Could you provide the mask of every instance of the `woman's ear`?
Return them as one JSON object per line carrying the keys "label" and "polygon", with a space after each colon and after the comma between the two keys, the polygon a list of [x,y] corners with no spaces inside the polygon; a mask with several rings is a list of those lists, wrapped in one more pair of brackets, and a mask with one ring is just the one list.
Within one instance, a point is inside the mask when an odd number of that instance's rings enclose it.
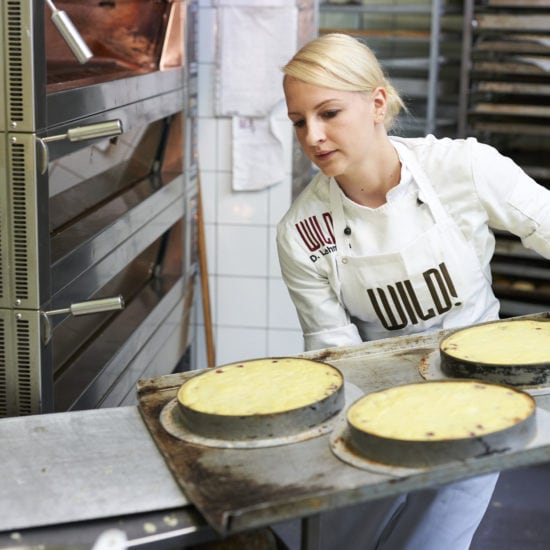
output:
{"label": "woman's ear", "polygon": [[372,96],[374,109],[375,119],[376,122],[384,122],[386,114],[387,102],[387,92],[385,88],[380,86],[375,89]]}

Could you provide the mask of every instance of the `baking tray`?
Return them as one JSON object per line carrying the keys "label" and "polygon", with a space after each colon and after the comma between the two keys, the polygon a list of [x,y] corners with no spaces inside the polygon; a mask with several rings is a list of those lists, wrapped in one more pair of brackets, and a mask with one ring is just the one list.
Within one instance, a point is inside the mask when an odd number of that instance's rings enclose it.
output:
{"label": "baking tray", "polygon": [[[271,524],[288,519],[314,515],[325,510],[399,494],[477,475],[550,460],[550,433],[540,434],[524,449],[483,456],[429,468],[403,472],[402,468],[389,467],[379,471],[372,471],[354,466],[339,459],[331,449],[329,432],[304,441],[272,447],[249,449],[214,448],[182,441],[171,435],[163,427],[159,419],[163,408],[174,398],[181,383],[201,370],[140,381],[138,389],[139,409],[151,434],[174,476],[190,500],[199,510],[211,526],[222,535]],[[347,383],[355,385],[364,393],[395,385],[422,381],[418,366],[423,357],[437,349],[440,339],[449,332],[443,331],[432,335],[398,337],[346,348],[336,348],[303,354],[304,357],[321,360],[334,365],[342,371]],[[546,413],[550,406],[550,395],[536,396],[537,406]],[[549,316],[545,313],[529,317]]]}

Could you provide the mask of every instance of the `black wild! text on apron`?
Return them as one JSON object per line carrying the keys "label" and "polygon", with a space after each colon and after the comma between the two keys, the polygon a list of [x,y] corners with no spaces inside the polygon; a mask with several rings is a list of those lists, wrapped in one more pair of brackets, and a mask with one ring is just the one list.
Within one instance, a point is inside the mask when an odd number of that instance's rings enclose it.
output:
{"label": "black wild! text on apron", "polygon": [[445,264],[441,263],[437,268],[431,268],[422,273],[423,281],[426,285],[434,306],[424,310],[419,300],[415,290],[410,280],[399,281],[384,288],[367,289],[367,293],[378,318],[383,326],[389,331],[402,329],[410,323],[414,325],[427,320],[450,310],[454,305],[459,306],[460,302],[453,303],[452,298],[458,298],[456,290]]}

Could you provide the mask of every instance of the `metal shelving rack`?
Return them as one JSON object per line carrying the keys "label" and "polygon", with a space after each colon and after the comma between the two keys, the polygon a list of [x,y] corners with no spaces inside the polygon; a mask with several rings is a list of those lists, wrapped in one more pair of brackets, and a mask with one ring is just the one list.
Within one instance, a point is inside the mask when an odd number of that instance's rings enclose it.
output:
{"label": "metal shelving rack", "polygon": [[451,136],[456,133],[460,59],[461,49],[462,3],[442,0],[426,0],[422,2],[412,2],[405,0],[390,2],[366,0],[361,3],[346,3],[325,1],[320,3],[320,33],[335,32],[345,32],[364,40],[374,51],[394,84],[404,97],[409,113],[401,116],[397,130],[402,135],[418,136],[430,133],[440,136]]}
{"label": "metal shelving rack", "polygon": [[[538,182],[550,189],[550,0],[465,0],[459,115],[459,137],[472,136],[492,145],[514,160]],[[523,247],[515,237],[500,232],[497,236],[496,251],[492,266],[495,290],[502,304],[502,315],[508,316],[527,314],[548,309],[550,305],[550,262]]]}

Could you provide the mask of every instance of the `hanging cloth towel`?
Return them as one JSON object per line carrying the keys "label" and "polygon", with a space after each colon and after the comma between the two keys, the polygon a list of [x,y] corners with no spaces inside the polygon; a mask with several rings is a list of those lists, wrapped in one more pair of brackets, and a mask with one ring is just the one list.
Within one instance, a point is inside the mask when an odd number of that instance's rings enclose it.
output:
{"label": "hanging cloth towel", "polygon": [[[233,190],[238,191],[246,191],[261,190],[280,182],[288,175],[285,171],[283,142],[291,142],[291,127],[286,115],[285,103],[282,99],[272,109],[268,117],[243,117],[237,116],[232,118],[233,134],[232,138]],[[288,132],[288,138],[284,140],[285,132]]]}
{"label": "hanging cloth towel", "polygon": [[262,117],[268,115],[275,104],[283,97],[281,68],[295,53],[297,41],[297,9],[294,0],[217,0],[218,33],[216,93],[216,116]]}

